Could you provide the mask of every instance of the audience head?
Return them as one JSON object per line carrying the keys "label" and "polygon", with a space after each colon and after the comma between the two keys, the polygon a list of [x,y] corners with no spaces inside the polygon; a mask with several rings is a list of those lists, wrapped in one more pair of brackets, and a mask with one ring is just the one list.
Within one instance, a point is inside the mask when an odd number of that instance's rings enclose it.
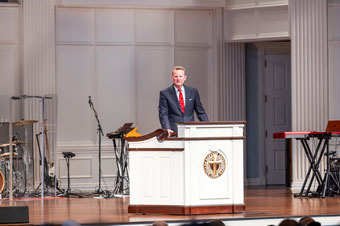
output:
{"label": "audience head", "polygon": [[72,220],[68,220],[66,221],[61,225],[64,226],[80,226],[80,224]]}
{"label": "audience head", "polygon": [[322,224],[318,222],[317,222],[312,218],[308,216],[304,217],[299,220],[299,225],[302,226],[319,226]]}
{"label": "audience head", "polygon": [[206,225],[213,226],[225,226],[225,224],[220,220],[214,220],[206,223],[208,224]]}
{"label": "audience head", "polygon": [[286,219],[282,221],[281,221],[279,225],[280,226],[298,226],[298,225],[297,221],[296,221],[292,219]]}
{"label": "audience head", "polygon": [[152,226],[168,226],[168,224],[164,221],[157,221],[153,223]]}

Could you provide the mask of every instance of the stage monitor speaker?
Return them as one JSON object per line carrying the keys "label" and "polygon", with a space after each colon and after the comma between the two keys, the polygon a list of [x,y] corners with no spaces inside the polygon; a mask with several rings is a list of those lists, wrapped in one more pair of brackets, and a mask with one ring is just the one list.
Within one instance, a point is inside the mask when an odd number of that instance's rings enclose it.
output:
{"label": "stage monitor speaker", "polygon": [[0,224],[11,223],[28,223],[29,221],[29,215],[28,206],[0,206]]}

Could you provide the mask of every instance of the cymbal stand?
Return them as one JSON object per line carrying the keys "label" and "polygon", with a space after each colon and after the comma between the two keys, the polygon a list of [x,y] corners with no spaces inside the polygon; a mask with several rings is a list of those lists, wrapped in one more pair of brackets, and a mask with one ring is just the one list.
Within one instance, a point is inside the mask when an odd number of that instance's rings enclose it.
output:
{"label": "cymbal stand", "polygon": [[101,173],[102,175],[101,168],[101,137],[104,136],[101,125],[99,120],[98,115],[95,109],[91,99],[91,96],[89,96],[89,100],[88,102],[90,107],[93,111],[97,122],[97,126],[98,140],[98,145],[99,153],[98,151],[99,167],[99,183],[97,191],[96,190],[95,194],[100,194],[100,195],[104,194],[105,196],[106,192],[101,188]]}
{"label": "cymbal stand", "polygon": [[[44,159],[45,157],[45,136],[44,131],[43,124],[45,120],[45,100],[52,99],[52,97],[46,96],[36,96],[26,95],[22,95],[20,96],[13,96],[12,95],[11,100],[17,100],[28,99],[32,98],[33,99],[37,99],[41,100],[41,122],[40,120],[41,126],[42,144],[41,159]],[[44,186],[45,188],[44,182],[44,178],[45,172],[44,168],[45,166],[44,161],[42,161],[40,174],[41,188],[41,199],[45,198],[44,197]],[[10,146],[10,164],[12,164],[12,151]],[[10,130],[9,137],[12,137],[12,125],[10,122]],[[12,182],[10,179],[10,186],[12,186]],[[12,192],[10,192],[10,199],[12,196]],[[10,139],[10,144],[12,144],[12,142]]]}

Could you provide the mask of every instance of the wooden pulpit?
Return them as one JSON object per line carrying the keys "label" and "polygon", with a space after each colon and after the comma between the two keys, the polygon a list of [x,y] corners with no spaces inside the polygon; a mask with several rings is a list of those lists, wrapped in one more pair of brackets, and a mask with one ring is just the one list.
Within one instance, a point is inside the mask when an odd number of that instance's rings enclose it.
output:
{"label": "wooden pulpit", "polygon": [[148,213],[189,215],[198,214],[227,213],[241,212],[245,211],[244,194],[243,155],[244,149],[244,121],[239,122],[196,122],[178,123],[178,137],[165,137],[163,129],[144,136],[133,138],[127,138],[129,146],[130,203],[128,213]]}

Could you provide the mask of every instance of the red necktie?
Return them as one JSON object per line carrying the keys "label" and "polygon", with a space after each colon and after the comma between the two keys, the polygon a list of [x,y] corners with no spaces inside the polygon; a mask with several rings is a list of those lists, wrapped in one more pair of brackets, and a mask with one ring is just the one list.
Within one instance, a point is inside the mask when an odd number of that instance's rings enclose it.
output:
{"label": "red necktie", "polygon": [[184,113],[185,108],[184,103],[183,95],[182,94],[181,89],[178,89],[179,93],[179,100],[182,111]]}

